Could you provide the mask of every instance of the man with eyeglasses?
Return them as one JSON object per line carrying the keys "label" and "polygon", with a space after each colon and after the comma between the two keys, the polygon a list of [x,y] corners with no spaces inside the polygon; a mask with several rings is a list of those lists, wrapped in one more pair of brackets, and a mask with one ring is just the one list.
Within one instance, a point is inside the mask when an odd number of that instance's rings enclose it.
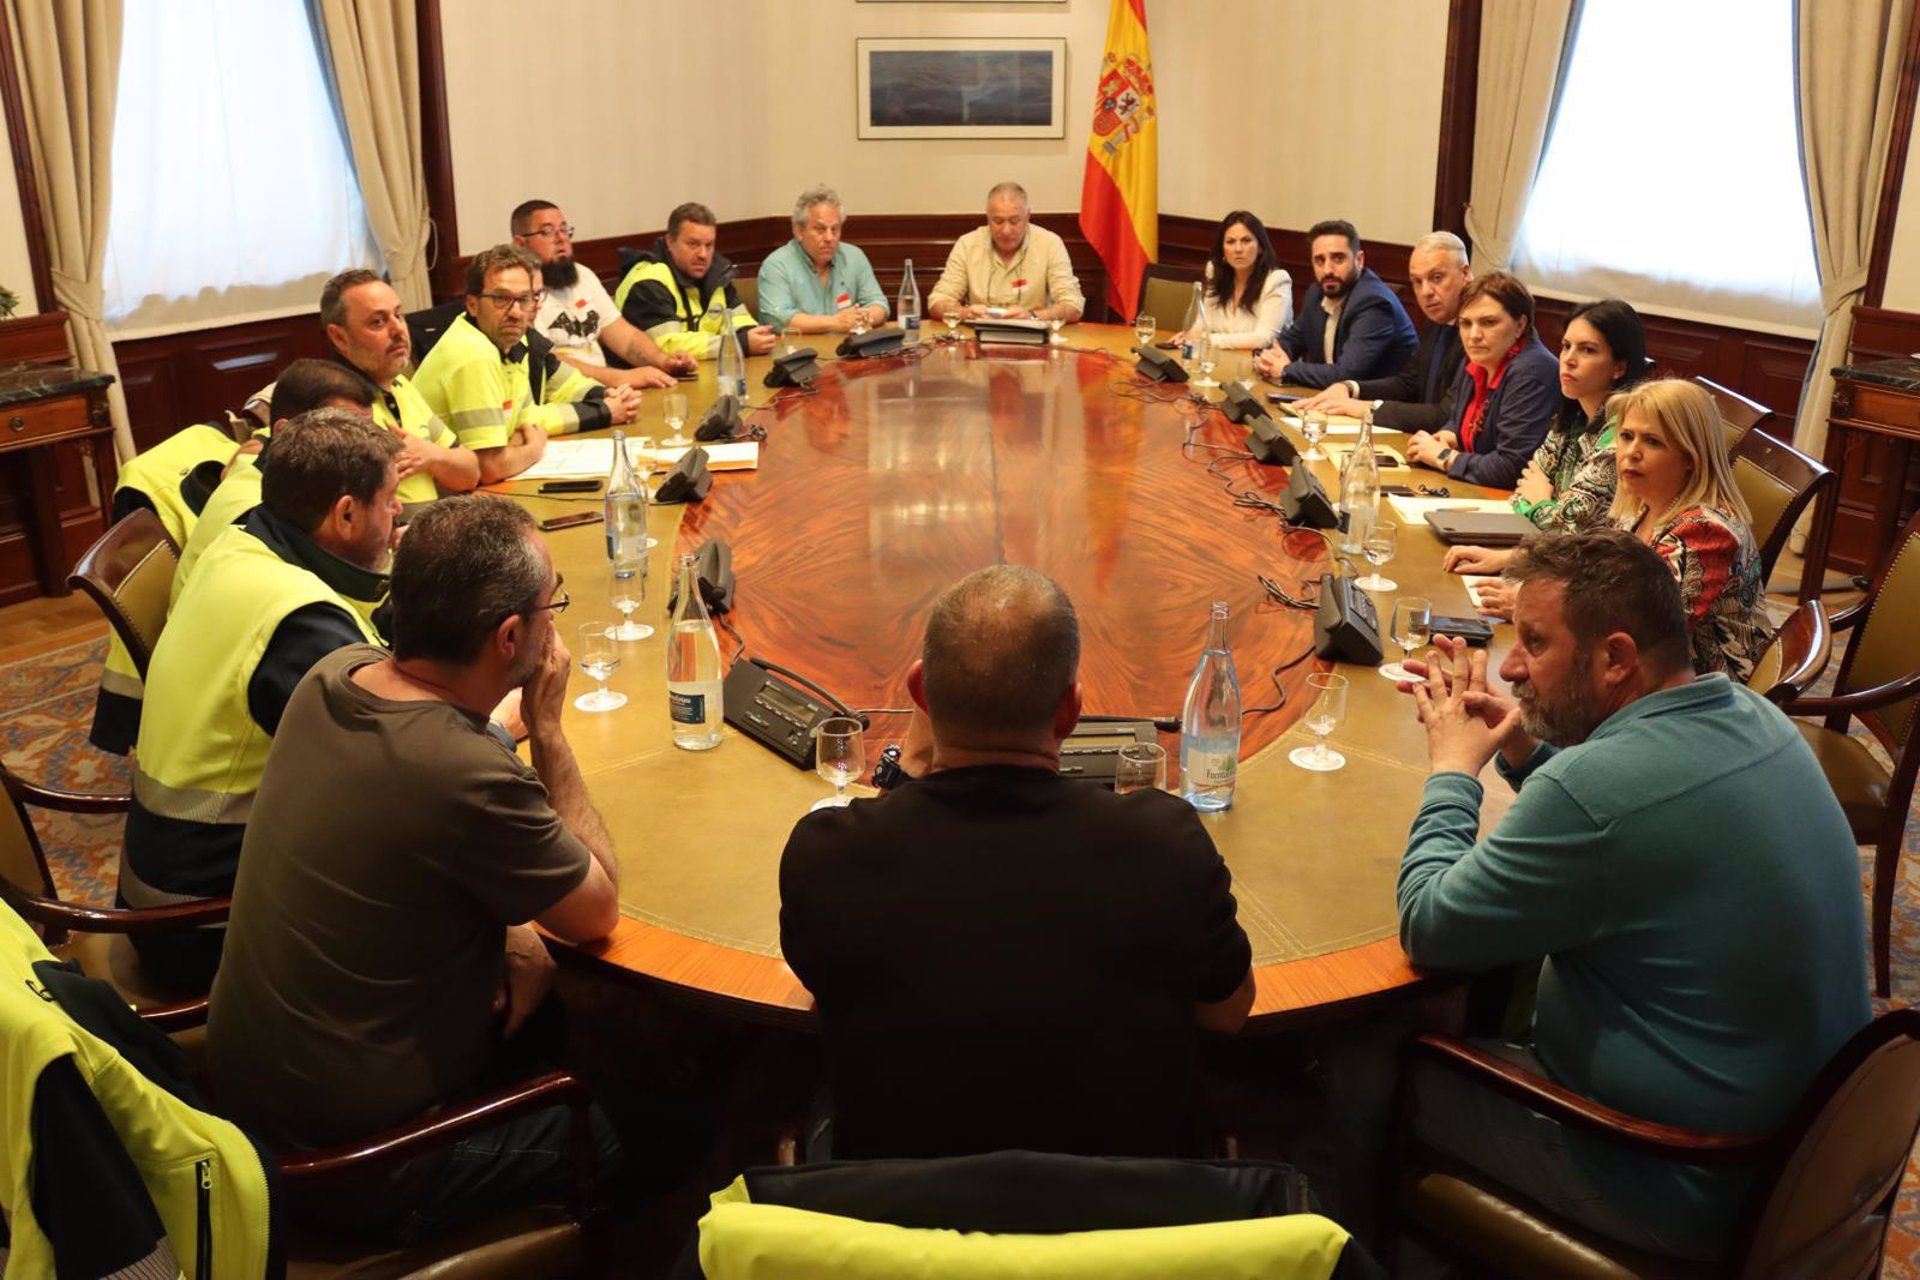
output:
{"label": "man with eyeglasses", "polygon": [[[522,203],[511,213],[510,226],[514,244],[530,251],[539,261],[544,296],[532,328],[552,343],[555,355],[591,379],[609,386],[662,387],[674,385],[676,374],[693,374],[698,362],[690,354],[664,352],[648,334],[623,318],[598,277],[591,271],[583,271],[573,256],[574,229],[560,208],[549,201],[536,199]],[[630,367],[614,368],[608,362],[609,352]]]}
{"label": "man with eyeglasses", "polygon": [[695,201],[678,205],[669,216],[666,235],[657,240],[651,253],[632,266],[614,293],[614,301],[629,322],[652,337],[663,349],[704,360],[718,358],[721,320],[713,309],[717,294],[734,310],[732,322],[747,355],[764,355],[772,349],[777,335],[747,312],[734,285],[735,267],[717,248],[717,219],[708,207]]}
{"label": "man with eyeglasses", "polygon": [[[489,494],[443,499],[414,520],[394,559],[392,651],[356,645],[325,658],[294,693],[260,787],[237,886],[227,956],[211,997],[208,1062],[221,1097],[241,1122],[277,1149],[306,1150],[362,1139],[462,1098],[513,1083],[560,1059],[563,1011],[548,997],[555,967],[532,923],[574,945],[602,939],[619,923],[619,860],[562,729],[571,656],[554,620],[568,601],[545,544],[524,508]],[[567,1191],[571,1111],[559,1105],[505,1119],[492,1129],[413,1159],[389,1176],[331,1189],[325,1203],[289,1206],[325,1224],[409,1239],[426,1235],[481,1205],[532,1202]],[[670,1160],[677,1145],[654,1129],[620,1128],[596,1105],[590,1119],[603,1173],[622,1164],[623,1136],[635,1162]],[[486,730],[488,711],[517,689],[529,735],[530,764]]]}
{"label": "man with eyeglasses", "polygon": [[529,331],[542,299],[535,287],[540,261],[524,248],[502,243],[481,252],[469,262],[466,275],[466,313],[450,324],[416,371],[414,382],[430,408],[453,429],[461,444],[478,454],[481,484],[516,476],[541,458],[549,435],[599,429],[633,421],[641,398],[634,387],[604,387],[559,358],[544,337]]}

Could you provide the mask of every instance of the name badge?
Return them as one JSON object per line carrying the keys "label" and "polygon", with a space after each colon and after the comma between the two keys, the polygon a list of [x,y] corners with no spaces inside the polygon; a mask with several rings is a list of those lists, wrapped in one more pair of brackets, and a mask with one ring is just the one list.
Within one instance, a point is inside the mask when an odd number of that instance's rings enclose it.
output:
{"label": "name badge", "polygon": [[835,306],[836,310],[845,309],[853,303],[851,297],[847,292],[842,292],[835,297]]}

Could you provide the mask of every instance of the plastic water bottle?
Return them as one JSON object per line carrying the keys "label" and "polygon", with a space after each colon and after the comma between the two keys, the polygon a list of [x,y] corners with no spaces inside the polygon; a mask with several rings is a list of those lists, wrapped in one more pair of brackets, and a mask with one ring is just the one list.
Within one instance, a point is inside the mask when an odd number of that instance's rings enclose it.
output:
{"label": "plastic water bottle", "polygon": [[1181,333],[1181,357],[1184,362],[1193,360],[1196,353],[1194,335],[1204,327],[1205,317],[1202,286],[1197,280],[1193,285],[1190,304],[1187,310]]}
{"label": "plastic water bottle", "polygon": [[645,484],[629,458],[625,433],[617,428],[613,434],[613,461],[604,496],[604,526],[609,560],[616,565],[644,565],[646,559],[649,498]]}
{"label": "plastic water bottle", "polygon": [[898,318],[904,333],[904,342],[908,345],[917,345],[920,341],[921,296],[915,281],[912,260],[908,258],[905,263],[905,271],[898,299]]}
{"label": "plastic water bottle", "polygon": [[743,406],[747,400],[746,363],[741,346],[733,308],[722,306],[720,315],[721,327],[718,356],[717,383],[719,394],[734,394]]}
{"label": "plastic water bottle", "polygon": [[720,744],[723,716],[721,653],[715,629],[700,593],[693,554],[682,555],[678,571],[678,599],[671,619],[667,649],[667,676],[673,745],[688,751],[708,750]]}
{"label": "plastic water bottle", "polygon": [[1340,551],[1350,554],[1364,554],[1367,535],[1376,518],[1379,492],[1379,476],[1373,448],[1370,412],[1364,418],[1352,452],[1348,456],[1341,475],[1341,504],[1345,525],[1340,544]]}
{"label": "plastic water bottle", "polygon": [[1241,734],[1241,693],[1228,640],[1229,605],[1225,601],[1213,603],[1204,647],[1191,681],[1183,712],[1180,746],[1182,794],[1191,805],[1204,812],[1225,810],[1232,804]]}

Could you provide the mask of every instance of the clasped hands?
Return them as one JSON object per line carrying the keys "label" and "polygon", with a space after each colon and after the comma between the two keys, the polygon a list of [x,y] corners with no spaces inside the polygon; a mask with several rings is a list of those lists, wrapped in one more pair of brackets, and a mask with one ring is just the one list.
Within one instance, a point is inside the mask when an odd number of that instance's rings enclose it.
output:
{"label": "clasped hands", "polygon": [[1525,759],[1537,744],[1521,727],[1521,711],[1514,700],[1489,688],[1486,651],[1468,646],[1463,639],[1436,634],[1426,660],[1411,659],[1404,665],[1417,679],[1399,682],[1398,688],[1414,697],[1420,722],[1426,727],[1431,772],[1461,772],[1476,777],[1495,753],[1505,751],[1510,761]]}

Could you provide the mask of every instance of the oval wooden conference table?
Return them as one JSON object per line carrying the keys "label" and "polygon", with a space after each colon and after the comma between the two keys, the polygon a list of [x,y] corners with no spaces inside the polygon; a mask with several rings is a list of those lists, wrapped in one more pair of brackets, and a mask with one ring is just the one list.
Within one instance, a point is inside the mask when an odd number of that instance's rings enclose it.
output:
{"label": "oval wooden conference table", "polygon": [[[1131,330],[1083,324],[1066,330],[1067,346],[1028,348],[929,339],[923,355],[833,362],[831,338],[808,339],[824,359],[815,393],[763,390],[765,358],[749,362],[750,422],[766,428],[757,471],[718,474],[704,504],[654,508],[648,640],[627,644],[611,684],[630,700],[611,714],[567,710],[566,731],[622,858],[622,924],[585,955],[754,1019],[809,1022],[811,998],[779,956],[777,868],[788,831],[829,788],[729,727],[719,748],[692,754],[670,743],[662,629],[674,555],[715,536],[731,544],[738,587],[732,620],[748,652],[804,674],[856,709],[908,707],[903,681],[937,593],[967,572],[1000,561],[1033,565],[1057,579],[1075,600],[1083,636],[1082,676],[1088,713],[1178,717],[1213,600],[1227,600],[1244,707],[1266,708],[1244,718],[1241,770],[1232,809],[1203,818],[1229,866],[1257,972],[1256,1023],[1273,1024],[1380,996],[1421,981],[1396,941],[1395,873],[1425,774],[1425,738],[1406,699],[1369,667],[1351,666],[1348,718],[1330,739],[1348,762],[1339,772],[1313,773],[1290,764],[1287,751],[1304,743],[1305,675],[1328,665],[1311,656],[1312,615],[1270,601],[1257,579],[1264,574],[1291,594],[1312,596],[1329,557],[1325,539],[1235,502],[1232,493],[1278,494],[1287,472],[1244,461],[1244,430],[1168,385],[1143,385],[1133,369]],[[603,529],[594,525],[547,535],[574,604],[560,621],[569,637],[584,620],[611,617]],[[1463,584],[1440,569],[1440,544],[1423,525],[1407,527],[1387,575],[1447,613],[1472,612]],[[592,508],[535,495],[535,483],[500,485],[541,517]],[[875,716],[868,758],[906,729],[904,715]],[[662,436],[660,392],[647,391],[635,434]],[[716,394],[710,365],[688,389],[696,417]],[[1232,353],[1216,377],[1247,376],[1247,354]],[[1394,592],[1375,596],[1385,632]],[[1313,465],[1331,490],[1336,472],[1324,461]],[[1177,767],[1177,736],[1161,736]]]}

